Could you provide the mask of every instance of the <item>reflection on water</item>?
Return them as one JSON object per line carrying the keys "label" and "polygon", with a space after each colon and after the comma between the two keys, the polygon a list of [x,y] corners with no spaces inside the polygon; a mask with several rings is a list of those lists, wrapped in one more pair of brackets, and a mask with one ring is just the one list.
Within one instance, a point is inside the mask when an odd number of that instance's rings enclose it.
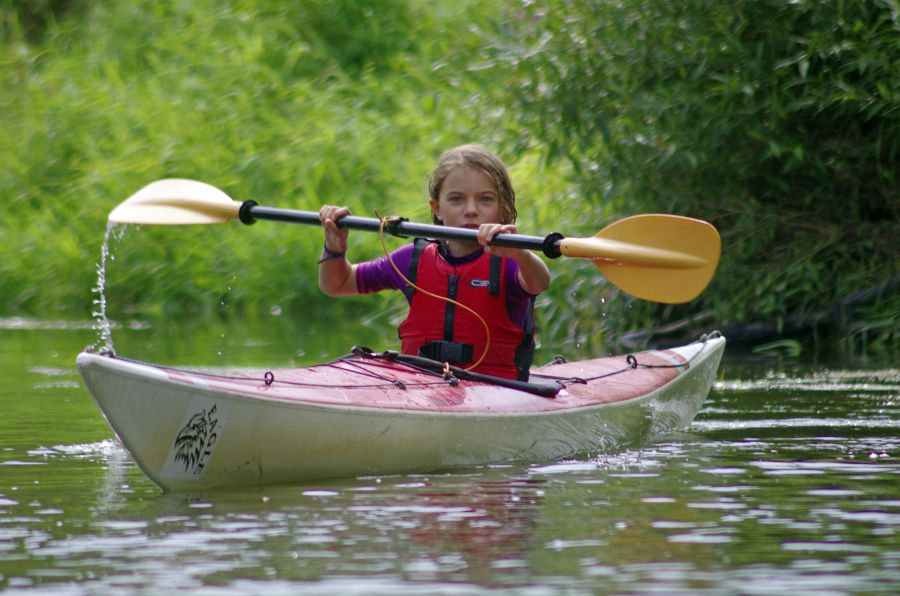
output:
{"label": "reflection on water", "polygon": [[[367,477],[304,485],[163,494],[145,478],[113,437],[74,373],[73,354],[89,342],[91,329],[6,329],[0,351],[0,372],[7,381],[0,390],[0,564],[0,589],[71,593],[187,591],[205,593],[494,593],[498,587],[513,593],[818,594],[893,594],[900,583],[900,432],[900,375],[896,369],[753,371],[726,362],[722,378],[692,428],[637,449],[541,464],[474,468],[444,474]],[[213,361],[222,333],[210,333],[208,342],[190,330],[159,333],[152,329],[130,330],[119,343],[157,358],[190,365]],[[242,335],[265,339],[259,350],[248,344],[248,361],[276,349],[284,361],[294,359],[298,348],[284,340],[291,332]],[[187,334],[194,341],[195,359],[179,341]]]}

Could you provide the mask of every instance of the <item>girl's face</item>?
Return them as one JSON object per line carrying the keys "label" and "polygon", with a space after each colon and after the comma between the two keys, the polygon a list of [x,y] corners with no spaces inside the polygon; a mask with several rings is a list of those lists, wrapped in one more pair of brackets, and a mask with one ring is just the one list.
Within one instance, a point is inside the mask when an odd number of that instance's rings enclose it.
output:
{"label": "girl's face", "polygon": [[483,223],[501,223],[501,212],[498,190],[492,178],[481,170],[466,166],[459,166],[451,171],[446,177],[441,187],[438,200],[429,200],[434,215],[447,226],[476,229]]}

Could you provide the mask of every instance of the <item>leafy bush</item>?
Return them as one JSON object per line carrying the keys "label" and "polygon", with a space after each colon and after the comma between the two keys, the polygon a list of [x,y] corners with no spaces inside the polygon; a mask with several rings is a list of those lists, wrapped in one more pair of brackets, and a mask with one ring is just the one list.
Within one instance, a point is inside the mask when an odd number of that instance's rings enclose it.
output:
{"label": "leafy bush", "polygon": [[[6,258],[0,263],[0,295],[3,312],[89,316],[106,216],[115,205],[151,181],[171,176],[209,181],[237,200],[252,199],[274,206],[314,210],[324,203],[349,204],[358,215],[373,215],[373,209],[427,221],[426,176],[441,151],[460,142],[478,141],[494,146],[496,129],[481,125],[473,98],[478,91],[456,70],[432,67],[459,53],[467,53],[481,42],[467,27],[481,17],[484,3],[463,2],[434,9],[430,2],[354,2],[254,0],[136,0],[132,2],[94,2],[88,10],[56,15],[39,40],[27,39],[21,29],[10,28],[0,54],[0,190],[8,216],[0,226],[0,241]],[[315,264],[321,249],[321,231],[262,222],[250,228],[239,226],[129,229],[116,247],[109,277],[113,317],[125,310],[215,313],[221,309],[268,312],[271,305],[308,313],[311,304],[330,302],[317,289]],[[352,240],[355,258],[375,257],[382,251],[376,235],[355,234]],[[16,3],[18,16],[27,4]]]}
{"label": "leafy bush", "polygon": [[771,319],[809,310],[859,288],[878,284],[895,272],[900,252],[900,203],[897,199],[900,159],[900,15],[892,0],[831,2],[827,0],[741,0],[726,3],[714,0],[607,2],[588,0],[559,0],[524,4],[489,40],[493,50],[488,72],[505,78],[508,101],[525,115],[508,132],[522,146],[543,145],[550,160],[567,159],[574,165],[584,201],[622,213],[658,211],[710,219],[723,233],[723,258],[717,277],[703,299],[687,307],[652,309],[655,317],[678,318],[702,309],[714,309],[720,322]]}

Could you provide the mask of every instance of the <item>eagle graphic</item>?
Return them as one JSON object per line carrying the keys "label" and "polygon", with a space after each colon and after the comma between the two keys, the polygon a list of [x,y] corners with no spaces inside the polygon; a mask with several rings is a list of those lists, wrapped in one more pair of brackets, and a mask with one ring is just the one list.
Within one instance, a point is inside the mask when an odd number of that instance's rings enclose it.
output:
{"label": "eagle graphic", "polygon": [[192,416],[188,422],[179,432],[174,441],[175,456],[173,461],[183,463],[185,471],[192,469],[198,464],[207,439],[208,429],[207,412],[204,410]]}

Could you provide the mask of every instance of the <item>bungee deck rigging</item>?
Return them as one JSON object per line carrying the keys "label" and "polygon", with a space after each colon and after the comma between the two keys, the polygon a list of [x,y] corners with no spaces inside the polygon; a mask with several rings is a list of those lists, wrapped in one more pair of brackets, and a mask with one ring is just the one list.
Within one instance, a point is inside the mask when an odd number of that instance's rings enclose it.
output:
{"label": "bungee deck rigging", "polygon": [[[656,369],[689,367],[692,361],[702,354],[709,339],[722,337],[718,331],[702,335],[696,342],[703,347],[683,363],[655,364],[640,362],[633,353],[621,356],[625,361],[625,366],[615,370],[592,376],[559,376],[536,372],[531,376],[541,381],[519,381],[476,373],[435,360],[391,351],[375,352],[367,347],[355,347],[347,354],[328,362],[303,368],[312,369],[326,367],[378,381],[376,382],[351,382],[340,384],[290,380],[278,377],[272,371],[266,371],[260,376],[234,375],[148,363],[107,353],[110,357],[132,363],[174,372],[237,382],[262,383],[268,387],[277,383],[298,387],[321,388],[369,389],[393,386],[403,390],[414,388],[445,385],[454,386],[465,380],[514,389],[545,398],[553,398],[563,389],[573,384],[585,384],[625,373],[638,368]],[[397,375],[397,364],[410,371],[441,379],[432,381],[413,381],[400,379]],[[553,361],[557,364],[568,362],[563,359]]]}

